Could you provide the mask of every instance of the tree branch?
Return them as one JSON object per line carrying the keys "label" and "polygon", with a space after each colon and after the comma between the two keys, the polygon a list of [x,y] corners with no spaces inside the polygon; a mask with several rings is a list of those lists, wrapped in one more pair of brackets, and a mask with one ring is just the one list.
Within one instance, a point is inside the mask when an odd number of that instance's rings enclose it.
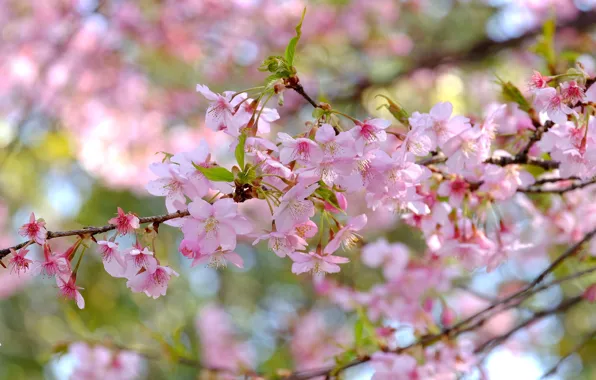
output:
{"label": "tree branch", "polygon": [[[116,229],[115,225],[110,224],[98,227],[85,227],[81,229],[62,231],[47,231],[47,240],[61,237],[74,236],[94,236],[94,235],[110,231]],[[140,224],[155,223],[159,224],[169,220],[189,216],[189,211],[176,211],[176,212],[169,214],[144,217],[139,218]],[[11,247],[0,250],[0,259],[1,259],[8,255],[11,249],[17,250],[32,242],[30,241],[26,241]]]}

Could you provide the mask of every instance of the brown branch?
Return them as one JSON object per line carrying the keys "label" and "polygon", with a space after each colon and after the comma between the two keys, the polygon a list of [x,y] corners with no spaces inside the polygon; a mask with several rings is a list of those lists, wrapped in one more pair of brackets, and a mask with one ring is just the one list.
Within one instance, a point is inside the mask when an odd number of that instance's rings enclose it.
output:
{"label": "brown branch", "polygon": [[579,353],[588,343],[596,337],[596,330],[594,330],[571,350],[567,354],[560,358],[554,366],[550,368],[547,372],[542,375],[540,379],[544,379],[550,376],[555,374],[562,363],[568,358],[575,353]]}
{"label": "brown branch", "polygon": [[[414,59],[407,65],[405,69],[394,76],[386,80],[374,82],[368,78],[363,78],[354,84],[352,93],[336,98],[339,100],[351,100],[358,99],[366,88],[373,86],[387,86],[392,84],[403,77],[407,77],[414,73],[420,69],[435,69],[443,65],[452,65],[460,63],[473,63],[480,62],[502,51],[519,47],[532,40],[542,34],[542,27],[538,27],[518,37],[503,41],[494,41],[488,38],[479,41],[471,46],[470,48],[453,51],[442,51],[436,52],[436,50],[426,53],[422,53],[418,58]],[[589,12],[581,12],[578,17],[557,25],[557,31],[567,28],[572,28],[579,31],[583,31],[588,30],[596,24],[596,12],[593,11]]]}
{"label": "brown branch", "polygon": [[508,339],[514,334],[520,330],[527,327],[532,324],[545,317],[562,312],[566,311],[583,300],[583,296],[577,296],[566,300],[554,308],[538,311],[533,316],[511,329],[506,333],[497,337],[490,339],[475,349],[475,353],[481,353],[488,349],[490,351]]}
{"label": "brown branch", "polygon": [[322,108],[322,106],[313,100],[305,91],[301,83],[297,82],[299,83],[294,84],[290,84],[285,87],[293,90],[300,95],[306,100],[315,108]]}
{"label": "brown branch", "polygon": [[[524,189],[518,189],[519,192],[522,192],[532,194],[550,193],[555,194],[562,194],[571,191],[589,186],[596,183],[596,178],[595,178],[588,181],[577,183],[566,187],[561,189],[544,189],[546,188],[532,186]],[[562,181],[569,179],[560,179]],[[553,182],[555,181],[550,181]]]}
{"label": "brown branch", "polygon": [[[94,235],[110,231],[116,229],[115,225],[108,224],[100,227],[85,227],[81,229],[62,231],[47,231],[47,240],[61,237],[74,236],[94,236]],[[140,224],[155,223],[159,224],[169,220],[184,217],[189,215],[189,211],[176,211],[176,212],[169,214],[144,217],[139,218]],[[11,247],[0,250],[0,259],[1,259],[8,255],[11,249],[17,250],[32,242],[30,241],[26,241]]]}

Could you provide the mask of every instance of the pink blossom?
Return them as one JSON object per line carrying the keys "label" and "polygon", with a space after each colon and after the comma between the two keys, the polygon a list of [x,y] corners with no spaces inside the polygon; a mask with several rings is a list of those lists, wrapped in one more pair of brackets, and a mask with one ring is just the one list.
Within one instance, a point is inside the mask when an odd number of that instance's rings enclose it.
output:
{"label": "pink blossom", "polygon": [[104,240],[98,241],[97,243],[99,247],[99,252],[102,257],[102,261],[105,269],[107,273],[114,277],[121,277],[124,273],[127,266],[125,259],[122,253],[120,252],[118,243],[114,242],[113,238],[108,241]]}
{"label": "pink blossom", "polygon": [[168,285],[172,275],[179,276],[179,274],[169,267],[158,265],[152,270],[146,270],[137,274],[128,280],[126,284],[133,292],[144,292],[146,295],[155,299],[161,296],[165,296],[166,294]]}
{"label": "pink blossom", "polygon": [[244,263],[242,257],[237,253],[230,250],[218,250],[211,253],[207,253],[197,257],[193,263],[193,266],[198,264],[207,263],[208,266],[216,269],[223,268],[227,267],[227,263],[229,262],[239,268],[244,268]]}
{"label": "pink blossom", "polygon": [[503,167],[490,164],[485,166],[482,178],[483,183],[478,190],[489,193],[494,199],[503,200],[510,198],[517,192],[518,188],[525,188],[531,185],[535,182],[534,178],[531,174],[524,170],[518,165],[510,165]]}
{"label": "pink blossom", "polygon": [[44,261],[35,263],[36,265],[33,271],[37,275],[43,273],[48,276],[54,276],[58,274],[65,274],[71,271],[69,258],[70,256],[78,246],[77,242],[62,254],[58,253],[52,253],[49,245],[47,243],[43,245]]}
{"label": "pink blossom", "polygon": [[79,291],[84,289],[75,285],[76,277],[73,273],[59,273],[56,277],[56,281],[59,288],[62,296],[68,299],[71,299],[76,301],[77,306],[81,309],[85,308],[85,303],[84,299]]}
{"label": "pink blossom", "polygon": [[45,227],[46,222],[41,218],[37,220],[35,218],[35,214],[31,213],[30,217],[29,222],[20,227],[19,232],[20,235],[34,241],[38,244],[42,245],[45,243],[47,235],[47,231]]}
{"label": "pink blossom", "polygon": [[545,88],[547,85],[552,79],[553,78],[548,76],[544,76],[539,72],[535,70],[534,70],[528,85],[531,90],[537,90]]}
{"label": "pink blossom", "polygon": [[117,380],[132,380],[139,377],[141,369],[141,359],[140,355],[132,351],[120,350],[116,352],[112,352],[107,348],[99,345],[91,346],[83,342],[77,342],[69,345],[69,352],[74,358],[76,362],[71,378],[73,380],[79,379],[94,380],[110,379]]}
{"label": "pink blossom", "polygon": [[315,210],[313,203],[307,199],[319,186],[308,182],[298,182],[293,188],[283,195],[280,205],[275,210],[273,216],[278,231],[283,232],[291,231],[297,225],[306,223],[310,217],[314,216]]}
{"label": "pink blossom", "polygon": [[367,224],[367,217],[364,213],[358,216],[350,218],[344,227],[343,227],[336,233],[334,237],[327,245],[324,250],[324,253],[328,254],[336,251],[341,244],[346,251],[355,246],[358,241],[362,238],[353,232],[360,231]]}
{"label": "pink blossom", "polygon": [[17,273],[19,276],[21,272],[25,273],[29,270],[29,266],[33,261],[25,257],[29,251],[25,248],[20,249],[19,251],[15,251],[12,247],[10,250],[12,256],[9,261],[9,265],[11,268],[11,273]]}
{"label": "pink blossom", "polygon": [[560,90],[563,101],[573,106],[575,103],[583,101],[585,97],[584,90],[575,80],[570,80],[572,81],[565,82],[560,85]]}
{"label": "pink blossom", "polygon": [[252,228],[249,222],[241,215],[237,211],[237,205],[231,198],[219,199],[212,205],[200,198],[196,198],[189,205],[190,218],[186,219],[182,227],[185,237],[194,240],[198,240],[205,253],[210,253],[215,251],[220,247],[224,250],[233,250],[236,246],[236,236],[239,234],[246,234],[250,232]]}
{"label": "pink blossom", "polygon": [[371,365],[375,371],[372,380],[418,380],[419,378],[417,371],[417,361],[411,356],[407,355],[381,352],[377,352],[372,355],[371,361]]}
{"label": "pink blossom", "polygon": [[268,240],[268,248],[281,258],[293,253],[296,251],[305,249],[308,244],[303,238],[295,234],[274,231],[267,234],[262,235],[253,242],[253,246],[262,240]]}
{"label": "pink blossom", "polygon": [[312,272],[313,274],[336,273],[340,271],[339,264],[349,263],[349,259],[344,257],[334,256],[331,254],[326,254],[322,255],[316,252],[312,251],[307,253],[300,252],[296,252],[288,255],[294,262],[292,266],[292,273],[299,274],[307,272]]}
{"label": "pink blossom", "polygon": [[127,233],[134,232],[134,230],[140,227],[140,223],[139,218],[135,215],[131,213],[125,214],[123,210],[118,206],[118,216],[113,218],[109,220],[109,223],[116,226],[118,233],[122,235],[126,235]]}
{"label": "pink blossom", "polygon": [[536,92],[535,106],[539,112],[545,111],[550,119],[557,124],[564,124],[567,120],[567,115],[574,113],[574,111],[566,105],[562,96],[557,91],[557,90],[551,87],[546,87]]}
{"label": "pink blossom", "polygon": [[244,368],[252,368],[251,364],[254,359],[254,354],[252,348],[247,344],[238,340],[233,329],[231,318],[221,307],[214,305],[207,305],[202,307],[196,323],[198,332],[202,343],[202,359],[204,364],[209,367],[224,369],[231,371],[237,372]]}
{"label": "pink blossom", "polygon": [[293,161],[296,161],[301,164],[306,165],[314,165],[321,161],[323,154],[318,144],[313,140],[306,138],[299,138],[295,139],[286,133],[280,132],[278,135],[278,141],[280,141],[282,145],[279,154],[280,160],[283,164],[287,164]]}
{"label": "pink blossom", "polygon": [[376,118],[374,119],[368,119],[363,122],[358,122],[350,131],[355,141],[355,145],[356,151],[362,154],[366,145],[371,144],[375,147],[378,142],[386,141],[387,135],[385,130],[391,125],[391,122],[383,119]]}
{"label": "pink blossom", "polygon": [[401,243],[394,243],[390,244],[386,240],[382,238],[366,245],[362,251],[362,262],[366,265],[373,268],[381,267],[386,278],[391,279],[398,279],[404,274],[409,261],[409,251],[408,247]]}
{"label": "pink blossom", "polygon": [[470,189],[470,184],[462,178],[458,176],[450,180],[446,179],[441,182],[437,191],[438,195],[446,197],[449,197],[448,201],[450,205],[456,207],[460,207],[466,195]]}
{"label": "pink blossom", "polygon": [[217,94],[211,91],[207,86],[203,85],[197,84],[196,91],[202,94],[210,103],[206,112],[205,125],[210,129],[214,131],[225,131],[233,136],[238,136],[239,132],[240,124],[242,120],[233,118],[235,113],[234,108],[241,100],[238,96],[233,100],[231,100],[232,93],[228,93],[223,95]]}
{"label": "pink blossom", "polygon": [[[149,193],[156,196],[165,196],[166,209],[170,212],[174,212],[178,210],[177,204],[186,204],[186,196],[191,198],[205,196],[209,190],[209,186],[205,187],[204,181],[200,181],[201,178],[195,177],[190,178],[184,175],[179,172],[180,165],[176,165],[167,163],[155,163],[150,165],[150,170],[160,177],[160,178],[148,182],[146,188]],[[195,171],[194,169],[191,174]]]}

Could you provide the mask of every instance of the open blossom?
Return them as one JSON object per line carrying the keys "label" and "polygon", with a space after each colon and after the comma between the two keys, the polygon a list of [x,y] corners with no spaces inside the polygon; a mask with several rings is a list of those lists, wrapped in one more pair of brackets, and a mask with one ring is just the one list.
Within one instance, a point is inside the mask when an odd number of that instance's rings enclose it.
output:
{"label": "open blossom", "polygon": [[188,206],[190,217],[185,220],[182,230],[186,238],[198,240],[205,253],[211,253],[216,251],[220,247],[224,250],[233,250],[236,246],[236,238],[238,234],[246,234],[250,232],[252,228],[249,222],[241,215],[237,211],[238,205],[230,198],[220,199],[211,204],[200,198],[196,198]]}
{"label": "open blossom", "polygon": [[503,200],[510,198],[517,192],[518,188],[525,188],[533,184],[535,180],[533,176],[518,165],[510,165],[503,167],[497,165],[487,164],[483,173],[482,179],[483,183],[478,190],[489,193],[494,199]]}
{"label": "open blossom", "polygon": [[234,101],[237,102],[243,101],[238,110],[234,115],[234,120],[236,124],[242,126],[248,124],[253,115],[259,115],[257,130],[259,134],[266,134],[270,132],[271,127],[271,123],[279,119],[280,117],[278,111],[275,109],[264,107],[259,103],[259,107],[255,106],[256,102],[252,99],[246,99],[247,95],[243,93],[236,96]]}
{"label": "open blossom", "polygon": [[534,70],[532,75],[528,84],[529,88],[534,91],[537,90],[545,88],[547,85],[552,79],[552,77],[544,76],[539,72],[535,70]]}
{"label": "open blossom", "polygon": [[148,182],[146,188],[149,193],[156,196],[165,196],[166,209],[170,212],[178,211],[176,205],[186,203],[186,196],[193,198],[206,195],[209,187],[204,187],[204,181],[199,182],[199,178],[195,177],[190,178],[179,172],[180,165],[176,165],[167,163],[154,163],[150,165],[150,170],[160,177],[160,178]]}
{"label": "open blossom", "polygon": [[252,244],[255,245],[262,240],[267,240],[269,249],[281,258],[282,258],[296,251],[305,249],[308,244],[303,238],[295,234],[273,231],[263,235],[256,239]]}
{"label": "open blossom", "polygon": [[77,286],[75,282],[76,282],[76,276],[71,273],[61,273],[56,276],[56,281],[62,295],[66,298],[71,299],[76,301],[77,306],[81,309],[85,308],[85,303],[84,299],[79,291],[83,289],[83,288]]}
{"label": "open blossom", "polygon": [[324,250],[325,253],[335,252],[341,244],[346,250],[352,248],[361,238],[355,232],[361,230],[366,225],[367,221],[367,216],[363,214],[349,219],[345,226],[340,229],[335,235],[333,239],[328,243]]}
{"label": "open blossom", "polygon": [[179,276],[179,274],[169,267],[159,265],[151,270],[146,270],[137,274],[127,281],[127,286],[134,292],[144,292],[146,295],[155,299],[161,296],[165,296],[169,282],[172,276]]}
{"label": "open blossom", "polygon": [[278,231],[285,232],[292,230],[297,225],[307,222],[310,217],[314,216],[315,210],[313,203],[307,199],[319,186],[316,184],[311,184],[307,182],[299,182],[282,197],[280,205],[278,206],[273,215],[276,225]]}
{"label": "open blossom", "polygon": [[227,263],[229,262],[239,268],[244,268],[244,262],[241,256],[237,253],[231,250],[222,250],[220,249],[215,252],[204,254],[195,259],[192,266],[199,264],[206,263],[209,267],[217,269],[227,267]]}
{"label": "open blossom", "polygon": [[254,353],[251,347],[246,343],[239,341],[234,331],[230,315],[217,305],[211,304],[202,307],[196,322],[197,329],[202,343],[202,359],[206,366],[225,369],[236,372],[243,368],[252,368],[251,364],[254,359]]}
{"label": "open blossom", "polygon": [[386,278],[391,279],[399,279],[404,273],[409,261],[409,249],[403,243],[389,243],[384,239],[380,239],[372,243],[367,244],[362,251],[362,262],[366,265],[373,268],[381,267]]}
{"label": "open blossom", "polygon": [[118,206],[118,216],[113,218],[109,220],[109,223],[115,226],[119,234],[124,235],[131,232],[134,232],[135,229],[139,228],[140,224],[139,218],[135,215],[131,213],[125,214],[123,210]]}
{"label": "open blossom", "polygon": [[287,164],[293,161],[296,161],[305,165],[314,165],[321,161],[323,154],[318,144],[313,140],[303,137],[295,139],[286,133],[280,132],[278,135],[278,139],[282,144],[279,155],[280,160],[283,164]]}
{"label": "open blossom", "polygon": [[52,253],[50,246],[46,243],[43,247],[44,260],[40,262],[36,262],[36,266],[33,271],[35,275],[42,274],[42,273],[48,276],[54,276],[58,274],[70,273],[70,261],[68,260],[69,256],[73,253],[77,246],[77,243],[69,248],[65,253]]}
{"label": "open blossom", "polygon": [[289,255],[294,262],[292,266],[292,272],[296,274],[311,272],[314,274],[335,273],[340,272],[339,264],[349,263],[349,259],[345,257],[335,256],[331,254],[322,254],[312,251],[307,253],[300,252],[296,252]]}
{"label": "open blossom", "polygon": [[28,238],[34,241],[38,244],[42,245],[45,243],[47,235],[47,231],[45,227],[45,221],[41,218],[37,220],[35,218],[35,214],[31,213],[30,217],[29,222],[20,227],[19,234],[24,237]]}
{"label": "open blossom", "polygon": [[123,380],[132,380],[138,378],[141,371],[141,356],[135,352],[123,350],[112,351],[105,347],[99,345],[91,346],[83,342],[77,342],[69,345],[69,353],[76,361],[71,378],[73,380],[83,379],[88,380],[100,380],[104,379]]}
{"label": "open blossom", "polygon": [[378,118],[373,119],[368,119],[362,122],[358,122],[350,131],[350,132],[355,140],[355,147],[357,152],[363,153],[366,145],[386,141],[387,137],[386,129],[392,125],[390,121]]}
{"label": "open blossom", "polygon": [[575,80],[570,80],[572,81],[565,82],[560,85],[560,90],[563,101],[571,105],[584,100],[585,96],[583,87],[578,84]]}
{"label": "open blossom", "polygon": [[371,361],[371,365],[375,371],[371,380],[418,380],[419,378],[417,371],[417,362],[415,358],[409,355],[381,352],[377,352],[372,355]]}
{"label": "open blossom", "polygon": [[210,103],[206,113],[205,124],[209,129],[216,131],[225,131],[233,136],[238,136],[241,120],[234,118],[235,111],[234,108],[241,100],[241,98],[237,97],[232,100],[231,99],[233,93],[229,92],[222,95],[212,92],[207,86],[203,85],[197,84],[196,91],[202,94]]}
{"label": "open blossom", "polygon": [[25,257],[29,251],[25,248],[20,249],[18,252],[11,248],[10,250],[12,256],[9,261],[9,265],[11,268],[11,273],[15,273],[19,274],[22,272],[24,273],[28,271],[30,265],[33,261]]}
{"label": "open blossom", "polygon": [[564,100],[560,93],[555,88],[547,87],[540,90],[536,93],[535,105],[538,111],[540,112],[544,111],[552,121],[558,124],[564,124],[567,120],[567,115],[574,113],[574,111],[566,105]]}

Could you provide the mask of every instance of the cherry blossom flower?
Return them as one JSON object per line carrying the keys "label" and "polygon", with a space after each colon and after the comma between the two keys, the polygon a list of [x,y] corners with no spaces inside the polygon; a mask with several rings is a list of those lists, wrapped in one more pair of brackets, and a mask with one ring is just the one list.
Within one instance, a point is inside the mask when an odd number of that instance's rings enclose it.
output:
{"label": "cherry blossom flower", "polygon": [[391,122],[383,119],[376,118],[374,119],[368,119],[362,122],[358,122],[350,131],[350,132],[354,138],[356,151],[362,154],[366,145],[386,141],[387,135],[385,130],[391,125]]}
{"label": "cherry blossom flower", "polygon": [[311,272],[316,275],[327,273],[336,273],[340,271],[339,264],[349,263],[349,259],[344,257],[336,256],[329,254],[324,254],[322,255],[316,252],[312,251],[307,253],[300,252],[296,252],[288,255],[294,262],[292,266],[292,273],[299,274],[307,272]]}
{"label": "cherry blossom flower", "polygon": [[198,240],[205,254],[213,252],[220,247],[224,250],[233,250],[236,246],[236,236],[239,234],[246,234],[250,232],[252,228],[249,222],[241,215],[237,211],[237,206],[232,199],[229,198],[216,200],[212,205],[200,198],[196,198],[189,205],[190,218],[186,219],[182,229],[186,238]]}
{"label": "cherry blossom flower", "polygon": [[78,246],[77,242],[62,254],[58,253],[52,253],[50,246],[46,243],[43,247],[44,261],[36,262],[36,266],[34,267],[33,272],[35,275],[44,274],[48,276],[53,276],[60,274],[70,273],[71,272],[69,257]]}
{"label": "cherry blossom flower", "polygon": [[35,220],[35,214],[31,213],[30,217],[29,222],[20,227],[19,232],[20,235],[35,241],[35,243],[42,245],[45,243],[47,235],[47,231],[45,227],[46,222],[42,218]]}
{"label": "cherry blossom flower", "polygon": [[204,181],[200,181],[201,178],[194,177],[191,179],[179,172],[179,165],[164,163],[155,163],[150,165],[150,170],[161,178],[151,181],[147,184],[146,188],[149,193],[156,196],[165,196],[166,209],[170,212],[178,211],[176,205],[186,203],[186,196],[193,198],[206,195],[210,186],[204,187]]}
{"label": "cherry blossom flower", "polygon": [[158,265],[152,270],[146,270],[139,273],[127,281],[126,285],[134,292],[144,292],[146,295],[155,299],[166,295],[168,285],[172,276],[179,276],[179,274],[169,267]]}
{"label": "cherry blossom flower", "polygon": [[336,251],[341,244],[345,250],[351,249],[362,238],[353,232],[360,231],[367,224],[367,217],[364,213],[358,216],[350,218],[344,227],[339,230],[325,248],[324,253],[328,254]]}
{"label": "cherry blossom flower", "polygon": [[210,103],[206,112],[205,125],[210,129],[214,131],[225,131],[233,136],[238,136],[239,124],[242,120],[234,118],[234,107],[242,100],[238,97],[231,101],[231,92],[223,95],[217,94],[211,91],[207,86],[203,85],[197,84],[196,91],[202,94]]}
{"label": "cherry blossom flower", "polygon": [[306,223],[310,217],[314,216],[315,210],[313,203],[307,199],[319,186],[308,182],[300,182],[282,196],[280,205],[278,206],[273,215],[276,225],[278,231],[283,232],[291,231],[297,225]]}
{"label": "cherry blossom flower", "polygon": [[322,158],[323,154],[318,144],[313,140],[306,138],[299,138],[295,139],[286,133],[280,132],[278,135],[278,141],[280,141],[282,145],[279,154],[280,160],[283,164],[287,164],[295,160],[304,165],[316,165]]}
{"label": "cherry blossom flower", "polygon": [[381,352],[377,352],[372,355],[371,361],[371,365],[375,371],[371,380],[416,380],[419,378],[416,372],[417,370],[417,361],[411,356],[407,355]]}
{"label": "cherry blossom flower", "polygon": [[134,230],[140,227],[140,223],[139,218],[135,215],[131,213],[125,214],[123,210],[118,206],[118,216],[111,219],[108,222],[116,227],[117,230],[120,235],[126,235],[127,233],[134,232]]}
{"label": "cherry blossom flower", "polygon": [[15,251],[15,250],[11,248],[10,251],[12,255],[9,261],[9,265],[11,268],[11,273],[15,273],[19,276],[22,271],[24,273],[28,271],[30,265],[33,261],[25,257],[29,251],[25,248],[20,249],[19,251]]}
{"label": "cherry blossom flower", "polygon": [[68,350],[69,354],[72,355],[76,362],[71,378],[76,379],[98,380],[103,379],[126,380],[132,380],[139,377],[141,370],[141,356],[135,352],[124,350],[120,350],[116,352],[111,351],[107,348],[99,345],[91,346],[83,342],[76,342],[69,345]]}
{"label": "cherry blossom flower", "polygon": [[308,244],[303,238],[295,234],[272,231],[257,238],[252,244],[255,245],[262,240],[268,240],[268,248],[278,256],[282,258],[296,251],[305,249]]}
{"label": "cherry blossom flower", "polygon": [[230,250],[221,250],[221,249],[211,253],[204,254],[195,259],[193,266],[198,264],[207,263],[207,266],[217,269],[227,267],[227,263],[229,262],[239,268],[244,268],[244,262],[241,256],[237,253]]}
{"label": "cherry blossom flower", "polygon": [[85,308],[85,303],[84,299],[79,291],[84,289],[75,285],[76,277],[73,273],[59,273],[56,277],[56,281],[59,288],[62,296],[68,299],[71,299],[76,301],[77,306],[81,309]]}
{"label": "cherry blossom flower", "polygon": [[548,76],[544,76],[539,72],[535,70],[534,70],[532,75],[528,84],[529,88],[534,91],[545,88],[547,85],[552,79],[553,78]]}
{"label": "cherry blossom flower", "polygon": [[536,92],[535,106],[539,112],[545,111],[550,119],[557,124],[564,124],[567,120],[567,115],[575,113],[574,111],[566,105],[564,99],[557,91],[557,90],[551,87],[546,87]]}
{"label": "cherry blossom flower", "polygon": [[575,80],[570,80],[572,81],[565,82],[560,85],[560,90],[563,101],[573,106],[575,103],[583,101],[585,97],[584,90]]}

